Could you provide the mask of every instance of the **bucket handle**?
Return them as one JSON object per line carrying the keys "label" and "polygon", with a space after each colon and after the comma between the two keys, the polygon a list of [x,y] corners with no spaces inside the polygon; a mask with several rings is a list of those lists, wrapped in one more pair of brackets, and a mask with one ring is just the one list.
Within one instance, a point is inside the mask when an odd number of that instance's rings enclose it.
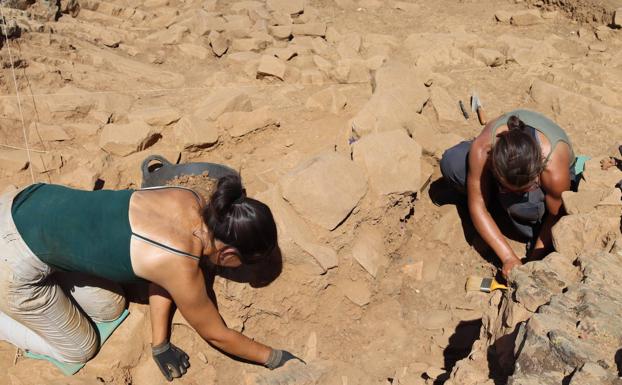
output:
{"label": "bucket handle", "polygon": [[167,160],[167,159],[160,155],[151,155],[144,159],[141,166],[142,173],[143,179],[148,176],[151,172],[150,170],[149,172],[149,167],[150,163],[154,161],[158,161],[162,163],[162,167],[165,167],[172,166],[172,163]]}

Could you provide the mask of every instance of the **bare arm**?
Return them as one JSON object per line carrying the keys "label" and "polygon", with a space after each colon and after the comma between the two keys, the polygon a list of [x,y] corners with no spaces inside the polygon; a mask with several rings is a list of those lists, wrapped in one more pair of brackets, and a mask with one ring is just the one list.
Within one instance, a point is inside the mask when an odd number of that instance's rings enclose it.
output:
{"label": "bare arm", "polygon": [[513,267],[520,264],[520,260],[511,248],[487,209],[487,205],[490,199],[489,184],[492,179],[490,172],[486,166],[489,148],[485,134],[482,134],[474,141],[470,151],[468,160],[469,168],[467,179],[467,193],[469,212],[475,228],[483,239],[493,250],[503,264],[503,272],[506,276]]}
{"label": "bare arm", "polygon": [[560,147],[551,158],[547,167],[541,175],[541,186],[545,193],[545,201],[547,212],[534,247],[529,256],[531,258],[542,258],[552,250],[552,228],[563,215],[563,211],[562,192],[570,190],[571,185],[569,169],[569,151],[567,146]]}
{"label": "bare arm", "polygon": [[172,299],[166,290],[155,284],[151,283],[149,286],[149,298],[150,314],[152,330],[152,345],[156,346],[161,344],[168,340],[170,335],[170,324],[172,304],[173,304]]}
{"label": "bare arm", "polygon": [[220,349],[228,353],[247,360],[262,364],[267,362],[271,352],[270,348],[249,338],[234,330],[230,329],[225,325],[216,308],[208,296],[202,271],[197,267],[193,269],[185,269],[166,279],[161,283],[171,295],[173,300],[184,317],[203,339]]}

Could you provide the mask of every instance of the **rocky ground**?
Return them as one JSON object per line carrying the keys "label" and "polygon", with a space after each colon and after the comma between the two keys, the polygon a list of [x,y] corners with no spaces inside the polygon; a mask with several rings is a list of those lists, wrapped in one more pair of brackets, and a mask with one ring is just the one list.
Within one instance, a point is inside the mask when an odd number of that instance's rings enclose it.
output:
{"label": "rocky ground", "polygon": [[[215,277],[214,287],[224,319],[231,326],[270,345],[289,349],[307,358],[307,367],[292,365],[273,372],[229,359],[202,342],[180,317],[175,319],[173,341],[191,355],[192,368],[179,384],[366,384],[587,383],[616,383],[619,334],[612,319],[619,319],[616,280],[620,254],[620,197],[613,186],[621,177],[615,168],[602,172],[598,160],[615,152],[622,139],[622,39],[620,1],[476,1],[284,0],[248,1],[217,0],[76,1],[42,2],[1,0],[6,37],[0,39],[0,187],[8,189],[38,181],[61,183],[83,188],[139,188],[141,161],[157,153],[173,162],[206,161],[226,164],[241,172],[250,195],[266,201],[274,211],[279,228],[284,271],[271,285],[259,288]],[[494,261],[458,207],[432,203],[440,190],[438,160],[444,149],[482,130],[473,113],[467,121],[458,108],[459,99],[466,104],[472,91],[477,91],[490,118],[516,107],[532,108],[550,116],[569,132],[576,152],[592,156],[581,191],[563,197],[570,215],[555,228],[557,253],[517,270],[512,289],[505,296],[463,292],[467,275],[494,275]],[[139,294],[128,318],[93,361],[74,377],[65,378],[52,365],[19,357],[12,346],[0,342],[0,384],[165,384],[150,356],[148,314]],[[514,242],[518,253],[525,247]]]}

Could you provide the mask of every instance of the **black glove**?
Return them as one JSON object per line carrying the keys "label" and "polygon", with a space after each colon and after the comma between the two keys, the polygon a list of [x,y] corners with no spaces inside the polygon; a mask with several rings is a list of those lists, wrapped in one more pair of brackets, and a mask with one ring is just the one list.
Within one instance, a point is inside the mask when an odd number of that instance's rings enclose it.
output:
{"label": "black glove", "polygon": [[185,374],[190,366],[189,357],[184,351],[167,341],[159,345],[152,347],[152,353],[154,360],[167,380],[171,382],[174,378],[178,378]]}
{"label": "black glove", "polygon": [[263,365],[272,370],[278,368],[282,366],[287,362],[293,359],[295,359],[305,364],[306,362],[287,351],[283,350],[272,349],[268,361]]}

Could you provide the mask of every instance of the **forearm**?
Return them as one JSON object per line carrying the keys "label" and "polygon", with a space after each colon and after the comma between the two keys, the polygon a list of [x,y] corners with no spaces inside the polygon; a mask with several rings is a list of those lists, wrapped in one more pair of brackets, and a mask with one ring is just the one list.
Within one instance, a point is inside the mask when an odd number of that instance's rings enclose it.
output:
{"label": "forearm", "polygon": [[502,263],[505,263],[513,259],[518,259],[518,257],[509,245],[502,233],[490,214],[485,208],[473,207],[470,204],[469,208],[470,214],[475,228],[482,238],[493,250]]}
{"label": "forearm", "polygon": [[547,253],[551,251],[553,247],[552,238],[552,229],[559,219],[560,219],[561,215],[553,215],[549,213],[546,215],[531,253],[534,256],[538,256],[543,257]]}
{"label": "forearm", "polygon": [[149,296],[150,314],[152,330],[152,344],[155,346],[161,344],[169,339],[171,313],[173,302],[168,292],[159,286],[150,283],[149,288]]}
{"label": "forearm", "polygon": [[205,338],[207,342],[228,353],[247,360],[264,365],[268,359],[272,349],[269,347],[253,340],[234,330],[228,328],[216,337],[211,337]]}

